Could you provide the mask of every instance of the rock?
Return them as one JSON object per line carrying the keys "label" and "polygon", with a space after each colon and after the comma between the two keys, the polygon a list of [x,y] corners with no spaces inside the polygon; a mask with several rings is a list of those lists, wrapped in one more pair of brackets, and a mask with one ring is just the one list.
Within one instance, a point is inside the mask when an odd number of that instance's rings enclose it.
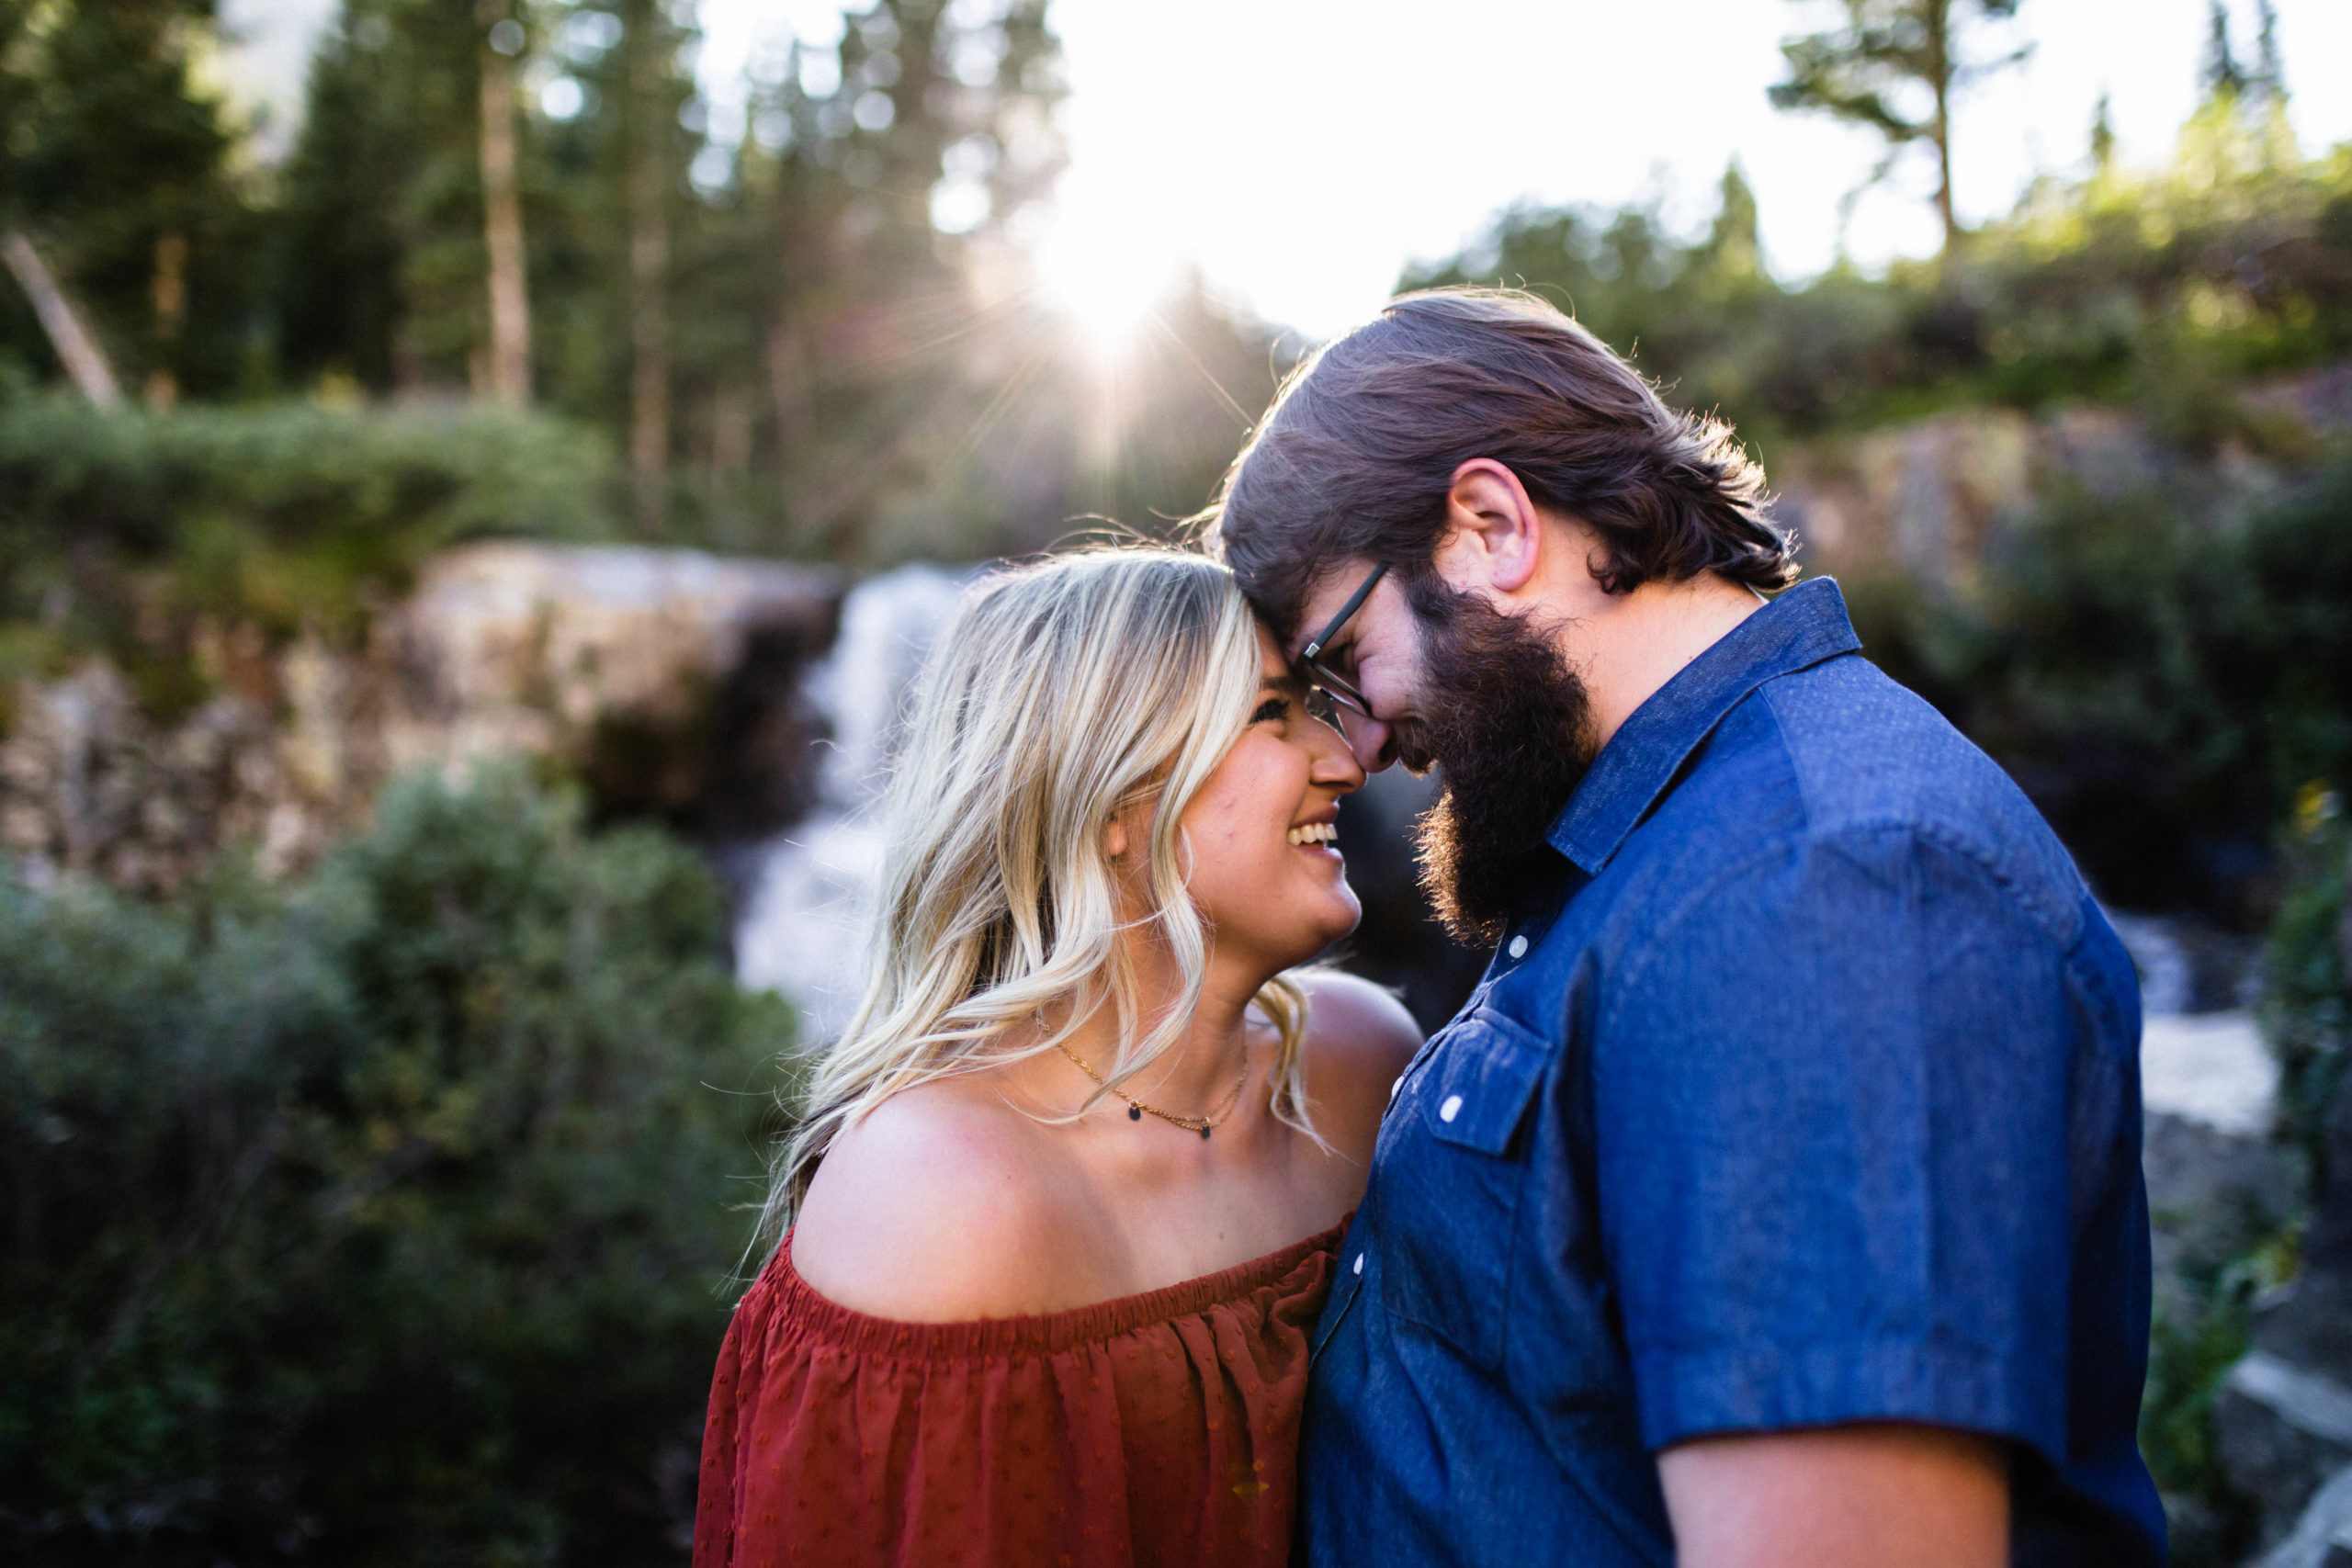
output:
{"label": "rock", "polygon": [[459,547],[428,562],[412,596],[379,615],[364,650],[336,650],[308,636],[272,652],[255,626],[205,629],[196,663],[220,694],[170,723],[143,714],[119,671],[95,660],[62,681],[19,682],[0,747],[0,842],[36,879],[69,871],[141,893],[169,893],[230,844],[250,845],[266,874],[302,865],[366,809],[387,777],[415,765],[458,768],[513,753],[555,756],[584,774],[602,812],[660,815],[707,839],[750,840],[797,818],[812,799],[815,744],[827,731],[800,693],[802,668],[832,643],[842,589],[831,572],[687,551],[495,543]]}
{"label": "rock", "polygon": [[2303,1162],[2292,1149],[2269,1139],[2225,1131],[2204,1120],[2151,1109],[2144,1121],[2143,1169],[2150,1209],[2156,1317],[2177,1324],[2193,1321],[2201,1308],[2185,1295],[2185,1280],[2210,1275],[2278,1233],[2301,1209],[2304,1183]]}
{"label": "rock", "polygon": [[[831,644],[841,587],[830,572],[771,562],[726,559],[699,552],[627,547],[568,547],[503,542],[461,547],[429,562],[412,595],[378,626],[377,652],[394,680],[384,744],[390,767],[456,761],[520,750],[588,757],[599,728],[647,737],[684,738],[710,719],[720,691],[757,644],[808,656]],[[672,783],[652,786],[665,799],[689,792]]]}
{"label": "rock", "polygon": [[2051,441],[2046,428],[2007,410],[1978,410],[1942,415],[1895,430],[1868,434],[1842,447],[1793,454],[1775,473],[1781,490],[1773,509],[1779,521],[1796,529],[1811,571],[1897,566],[1939,587],[1973,585],[1995,529],[2007,516],[2023,511],[2034,501],[2036,471]]}
{"label": "rock", "polygon": [[2352,1568],[2352,1465],[2336,1472],[2310,1500],[2289,1536],[2260,1559],[2257,1568]]}
{"label": "rock", "polygon": [[2215,1402],[2214,1421],[2221,1459],[2233,1486],[2255,1502],[2261,1516],[2261,1540],[2267,1545],[2284,1538],[2326,1478],[2352,1463],[2352,1391],[2330,1378],[2258,1349],[2234,1366]]}
{"label": "rock", "polygon": [[2257,1310],[2253,1334],[2254,1350],[2233,1371],[2214,1407],[2221,1458],[2233,1485],[2260,1503],[2266,1543],[2285,1536],[2324,1479],[2352,1462],[2352,1077],[2337,1090],[2327,1128],[2323,1179],[2304,1236],[2302,1274]]}
{"label": "rock", "polygon": [[142,712],[119,671],[95,660],[62,681],[19,682],[15,692],[15,723],[0,744],[0,846],[37,869],[88,874],[132,891],[164,894],[181,886],[225,845],[241,840],[257,845],[265,871],[284,869],[314,850],[344,811],[333,780],[316,781],[287,768],[271,713],[250,696],[232,692],[214,698],[174,724],[156,724]]}
{"label": "rock", "polygon": [[2236,1010],[2211,1013],[2149,1016],[2144,1021],[2141,1055],[2143,1104],[2151,1113],[2165,1113],[2249,1139],[2260,1139],[2269,1132],[2274,1120],[2279,1077],[2278,1063],[2249,1011]]}

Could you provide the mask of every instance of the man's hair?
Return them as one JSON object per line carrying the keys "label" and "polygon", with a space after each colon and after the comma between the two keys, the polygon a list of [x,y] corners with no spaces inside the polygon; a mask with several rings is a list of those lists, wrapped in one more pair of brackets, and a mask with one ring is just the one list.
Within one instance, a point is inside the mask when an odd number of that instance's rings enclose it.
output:
{"label": "man's hair", "polygon": [[1721,421],[1669,410],[1646,380],[1588,331],[1551,304],[1521,291],[1446,288],[1398,297],[1373,321],[1327,345],[1293,371],[1202,518],[1255,606],[1283,637],[1292,637],[1317,572],[1351,557],[1391,565],[1423,605],[1452,478],[1461,463],[1484,457],[1510,467],[1536,502],[1576,517],[1600,536],[1594,575],[1606,592],[1626,592],[1652,579],[1675,582],[1709,570],[1759,589],[1783,588],[1796,577],[1792,540],[1763,516],[1763,475]]}

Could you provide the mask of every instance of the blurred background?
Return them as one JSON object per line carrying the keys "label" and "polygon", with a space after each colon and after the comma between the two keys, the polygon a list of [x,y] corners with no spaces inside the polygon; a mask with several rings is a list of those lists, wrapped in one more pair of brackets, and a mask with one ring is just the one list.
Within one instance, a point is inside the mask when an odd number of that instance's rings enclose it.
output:
{"label": "blurred background", "polygon": [[[1560,302],[1687,406],[1720,412],[1766,466],[1809,571],[1842,581],[1870,653],[2007,766],[2070,844],[2142,966],[2157,1318],[2144,1438],[2187,1563],[2323,1562],[2352,1501],[2352,1099],[2346,1084],[2352,661],[2352,13],[2335,0],[1720,0],[1647,7],[1391,0],[0,0],[0,1549],[22,1562],[680,1562],[689,1538],[702,1399],[795,1062],[852,1004],[876,840],[865,813],[909,672],[975,568],[1111,525],[1159,535],[1200,507],[1286,368],[1400,288],[1459,280],[1523,285]],[[1341,957],[1440,1023],[1482,967],[1427,919],[1403,838],[1427,787],[1392,773],[1347,807],[1341,831],[1368,919]]]}

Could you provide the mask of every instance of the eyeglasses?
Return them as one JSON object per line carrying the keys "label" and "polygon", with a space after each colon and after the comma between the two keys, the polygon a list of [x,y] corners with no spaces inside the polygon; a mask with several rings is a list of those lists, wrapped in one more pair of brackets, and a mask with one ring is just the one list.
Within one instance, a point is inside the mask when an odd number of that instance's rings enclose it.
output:
{"label": "eyeglasses", "polygon": [[1308,688],[1308,709],[1313,716],[1347,732],[1346,716],[1351,712],[1369,721],[1377,721],[1367,700],[1358,688],[1321,662],[1320,655],[1368,598],[1389,568],[1385,562],[1375,566],[1322,629],[1302,648],[1298,660]]}

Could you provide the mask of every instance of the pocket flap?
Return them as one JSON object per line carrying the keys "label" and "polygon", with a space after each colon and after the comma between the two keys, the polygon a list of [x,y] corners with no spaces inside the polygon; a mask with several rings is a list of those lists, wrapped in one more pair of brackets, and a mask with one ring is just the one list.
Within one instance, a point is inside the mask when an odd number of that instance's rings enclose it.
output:
{"label": "pocket flap", "polygon": [[1508,1019],[1483,1011],[1455,1024],[1434,1063],[1434,1092],[1428,1101],[1432,1133],[1442,1141],[1497,1156],[1505,1155],[1553,1055],[1546,1043]]}

